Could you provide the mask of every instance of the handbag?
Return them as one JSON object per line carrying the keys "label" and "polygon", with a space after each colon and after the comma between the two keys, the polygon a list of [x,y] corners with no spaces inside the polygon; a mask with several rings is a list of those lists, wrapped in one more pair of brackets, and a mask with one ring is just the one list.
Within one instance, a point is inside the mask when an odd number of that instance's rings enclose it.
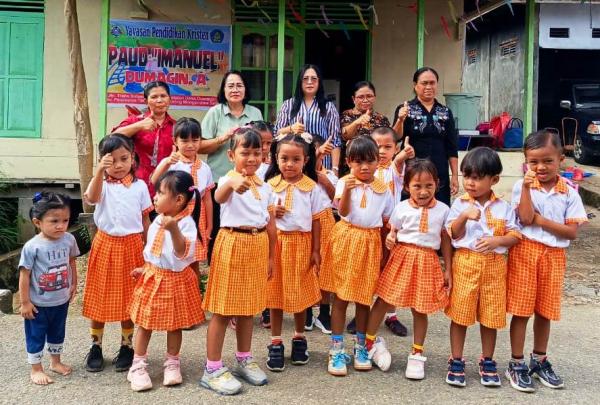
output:
{"label": "handbag", "polygon": [[504,135],[509,124],[511,120],[511,116],[508,112],[504,112],[498,116],[493,117],[490,122],[490,128],[489,133],[494,139],[493,143],[493,147],[500,148],[504,146]]}
{"label": "handbag", "polygon": [[521,119],[517,118],[512,118],[509,123],[504,136],[504,148],[523,148],[523,123]]}

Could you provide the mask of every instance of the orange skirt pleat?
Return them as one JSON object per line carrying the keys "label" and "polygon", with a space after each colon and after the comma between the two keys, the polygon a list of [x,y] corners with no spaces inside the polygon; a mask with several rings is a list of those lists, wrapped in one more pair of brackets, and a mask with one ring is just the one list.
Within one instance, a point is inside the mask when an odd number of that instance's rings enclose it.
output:
{"label": "orange skirt pleat", "polygon": [[112,236],[99,230],[94,238],[89,258],[83,297],[83,316],[99,322],[112,322],[129,320],[128,307],[131,301],[136,282],[131,276],[132,269],[144,266],[142,234],[133,234],[125,236]]}
{"label": "orange skirt pleat", "polygon": [[201,307],[201,297],[197,278],[191,267],[186,267],[183,271],[179,272],[159,268],[146,262],[144,272],[139,278],[136,285],[130,309],[132,321],[137,325],[149,330],[166,331],[178,330],[196,325],[204,321],[205,317]]}
{"label": "orange skirt pleat", "polygon": [[203,305],[204,309],[213,313],[226,316],[252,316],[262,311],[266,306],[266,287],[268,270],[269,250],[269,239],[266,231],[255,235],[237,232],[220,228],[213,250],[207,288]]}
{"label": "orange skirt pleat", "polygon": [[[335,224],[335,220],[332,209],[330,208],[323,212],[319,219],[321,227],[321,235],[320,239],[321,253],[322,257],[330,240],[332,231]],[[320,288],[325,291],[332,292],[334,291],[334,276],[330,266],[321,266],[318,276]]]}

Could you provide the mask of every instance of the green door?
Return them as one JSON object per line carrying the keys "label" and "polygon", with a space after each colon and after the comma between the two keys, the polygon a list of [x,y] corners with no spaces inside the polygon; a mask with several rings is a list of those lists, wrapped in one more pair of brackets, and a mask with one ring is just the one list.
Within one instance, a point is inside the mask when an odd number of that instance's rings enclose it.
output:
{"label": "green door", "polygon": [[[243,73],[248,83],[251,97],[250,104],[255,106],[261,110],[265,120],[274,122],[277,114],[276,105],[277,79],[277,24],[240,24],[234,25],[233,38],[233,67]],[[300,36],[296,33],[287,31],[285,41],[284,89],[284,99],[291,98],[295,80],[299,71],[302,56]]]}
{"label": "green door", "polygon": [[30,13],[0,12],[0,137],[41,137],[41,115],[42,99],[43,65],[44,14]]}

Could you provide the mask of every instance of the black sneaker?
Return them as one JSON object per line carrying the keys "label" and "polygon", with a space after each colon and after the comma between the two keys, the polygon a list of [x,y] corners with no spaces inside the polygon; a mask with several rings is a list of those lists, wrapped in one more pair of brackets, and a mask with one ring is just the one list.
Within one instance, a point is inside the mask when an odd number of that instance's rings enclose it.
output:
{"label": "black sneaker", "polygon": [[132,364],[133,359],[134,355],[134,349],[126,345],[121,345],[121,346],[117,355],[112,362],[115,367],[115,371],[119,372],[128,371]]}
{"label": "black sneaker", "polygon": [[313,310],[312,306],[306,309],[306,317],[304,329],[306,331],[312,331],[314,325]]}
{"label": "black sneaker", "polygon": [[356,333],[356,321],[354,317],[348,324],[347,323],[346,329],[349,334],[355,335]]}
{"label": "black sneaker", "polygon": [[525,362],[517,362],[510,360],[505,374],[510,383],[511,387],[519,391],[526,392],[535,392],[535,387],[533,381],[529,373],[529,369]]}
{"label": "black sneaker", "polygon": [[85,367],[88,372],[98,372],[104,370],[104,361],[101,346],[94,344],[93,343],[86,357],[86,365]]}
{"label": "black sneaker", "polygon": [[456,359],[450,358],[448,362],[448,370],[446,378],[446,382],[450,385],[461,387],[466,387],[465,368],[465,361],[462,359]]}
{"label": "black sneaker", "polygon": [[331,318],[329,312],[324,312],[326,313],[319,313],[319,316],[315,319],[314,324],[314,325],[322,331],[322,333],[330,335],[331,333]]}
{"label": "black sneaker", "polygon": [[480,381],[482,385],[490,387],[497,387],[501,386],[501,381],[497,371],[497,365],[494,360],[490,359],[481,358],[479,363],[479,367]]}
{"label": "black sneaker", "polygon": [[261,323],[262,327],[266,329],[270,329],[271,328],[270,311],[268,308],[264,310],[263,311],[261,317]]}
{"label": "black sneaker", "polygon": [[278,345],[268,345],[268,355],[266,365],[269,370],[276,372],[285,370],[284,357],[284,347],[283,343]]}
{"label": "black sneaker", "polygon": [[408,331],[406,327],[396,318],[395,317],[393,318],[389,318],[385,320],[385,325],[389,328],[392,333],[398,336],[403,336],[401,337],[407,336]]}
{"label": "black sneaker", "polygon": [[547,387],[555,389],[559,389],[564,387],[564,383],[562,379],[555,373],[550,362],[546,358],[541,362],[533,357],[533,354],[530,360],[530,364],[529,366],[530,370],[529,374],[538,378],[541,383]]}
{"label": "black sneaker", "polygon": [[292,344],[291,363],[295,365],[303,365],[307,364],[309,360],[309,356],[306,338],[292,338]]}

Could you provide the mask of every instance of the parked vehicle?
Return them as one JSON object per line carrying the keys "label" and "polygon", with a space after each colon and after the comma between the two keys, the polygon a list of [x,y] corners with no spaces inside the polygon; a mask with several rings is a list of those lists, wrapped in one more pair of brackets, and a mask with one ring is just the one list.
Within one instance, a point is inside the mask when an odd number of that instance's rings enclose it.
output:
{"label": "parked vehicle", "polygon": [[563,118],[563,139],[567,138],[567,134],[565,134],[565,128],[570,120],[574,125],[573,131],[574,135],[572,146],[574,159],[577,163],[584,164],[589,164],[593,162],[595,158],[600,156],[600,83],[578,83],[571,86],[566,98],[560,101],[560,107],[569,111]]}

